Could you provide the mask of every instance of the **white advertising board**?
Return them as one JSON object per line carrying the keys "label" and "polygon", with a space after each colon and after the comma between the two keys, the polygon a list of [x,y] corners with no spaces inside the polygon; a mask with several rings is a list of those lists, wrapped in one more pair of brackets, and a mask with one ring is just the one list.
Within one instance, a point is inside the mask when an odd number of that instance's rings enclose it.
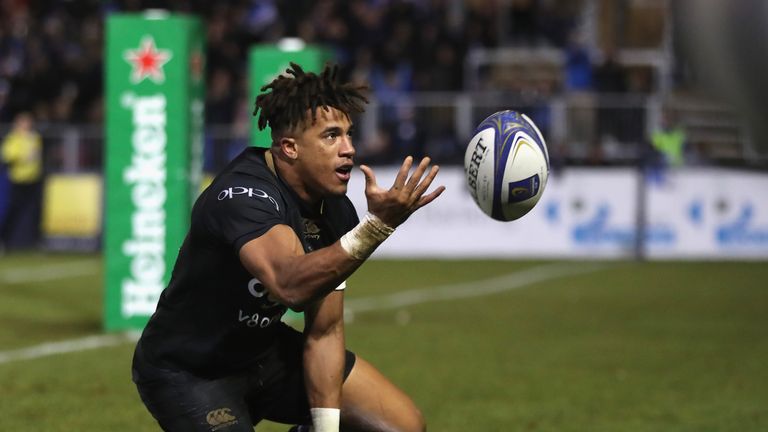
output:
{"label": "white advertising board", "polygon": [[[635,221],[635,201],[625,196],[626,192],[636,190],[635,178],[629,170],[570,170],[561,176],[550,176],[542,201],[526,216],[514,222],[498,222],[485,215],[479,210],[466,189],[463,170],[458,167],[442,168],[435,183],[445,185],[447,190],[434,202],[416,212],[374,255],[380,257],[566,257],[614,257],[631,255],[633,246],[631,235]],[[366,210],[363,177],[356,174],[351,181],[348,194],[361,214]],[[396,174],[396,168],[374,168],[380,187],[390,187]]]}
{"label": "white advertising board", "polygon": [[768,175],[764,174],[722,169],[687,169],[683,171],[671,171],[648,181],[648,222],[666,229],[671,236],[666,243],[648,242],[648,255],[653,258],[714,258],[721,259],[768,258]]}
{"label": "white advertising board", "polygon": [[[628,168],[571,168],[549,178],[542,200],[530,213],[519,220],[505,223],[492,220],[479,210],[466,190],[463,170],[459,167],[443,167],[433,187],[443,184],[447,189],[439,199],[418,211],[377,250],[375,257],[496,258],[627,258],[635,254],[638,214],[639,175],[636,170]],[[649,177],[645,184],[646,202],[644,246],[648,257],[658,259],[768,259],[768,175],[731,170],[699,169],[669,172]],[[366,211],[363,176],[359,172],[352,176],[348,194],[361,215]],[[380,187],[390,187],[396,174],[396,167],[376,167],[375,171]]]}

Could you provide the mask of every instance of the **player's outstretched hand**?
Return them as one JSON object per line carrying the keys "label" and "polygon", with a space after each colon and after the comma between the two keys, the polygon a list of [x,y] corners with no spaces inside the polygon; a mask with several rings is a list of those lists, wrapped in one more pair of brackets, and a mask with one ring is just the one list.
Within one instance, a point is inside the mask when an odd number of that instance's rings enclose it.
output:
{"label": "player's outstretched hand", "polygon": [[361,164],[360,169],[364,173],[366,185],[365,190],[369,212],[378,217],[386,224],[393,228],[399,226],[415,211],[433,201],[445,190],[445,186],[440,186],[430,193],[424,195],[439,171],[439,167],[435,164],[427,172],[431,159],[427,157],[423,158],[409,178],[409,173],[413,163],[413,157],[407,156],[401,166],[393,185],[389,190],[383,189],[377,185],[376,178],[371,168]]}

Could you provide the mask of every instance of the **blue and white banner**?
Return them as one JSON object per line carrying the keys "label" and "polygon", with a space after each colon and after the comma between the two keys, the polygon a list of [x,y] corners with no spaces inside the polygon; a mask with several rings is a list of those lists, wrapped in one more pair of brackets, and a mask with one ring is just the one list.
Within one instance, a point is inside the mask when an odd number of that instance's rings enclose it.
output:
{"label": "blue and white banner", "polygon": [[768,258],[768,175],[730,170],[704,169],[690,169],[682,171],[671,171],[656,181],[648,181],[648,220],[652,223],[669,227],[674,237],[670,243],[665,245],[650,243],[648,247],[649,256],[661,258]]}
{"label": "blue and white banner", "polygon": [[[636,170],[627,168],[572,168],[550,177],[542,199],[530,213],[519,220],[507,223],[494,221],[479,210],[466,189],[463,170],[459,167],[444,167],[435,182],[448,188],[439,199],[414,214],[376,253],[376,257],[445,257],[466,258],[476,257],[521,258],[626,258],[634,256],[640,217],[638,213],[638,195],[642,189],[646,192],[644,247],[649,258],[666,259],[768,259],[768,175],[734,170],[704,169],[686,169],[647,177],[645,185],[639,185],[640,176]],[[348,194],[361,215],[366,211],[363,177],[357,172],[352,179]],[[374,167],[380,186],[389,188],[397,172],[394,167]]]}

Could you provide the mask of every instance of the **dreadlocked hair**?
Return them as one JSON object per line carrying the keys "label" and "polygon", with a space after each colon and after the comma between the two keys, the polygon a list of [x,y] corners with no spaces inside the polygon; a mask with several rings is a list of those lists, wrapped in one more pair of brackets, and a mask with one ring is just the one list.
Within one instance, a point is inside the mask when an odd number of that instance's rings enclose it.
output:
{"label": "dreadlocked hair", "polygon": [[286,72],[289,76],[281,75],[271,82],[261,88],[261,92],[272,91],[258,95],[255,102],[254,117],[260,112],[258,120],[258,127],[261,131],[268,125],[273,130],[290,129],[305,121],[306,110],[309,109],[312,117],[312,125],[316,120],[316,109],[321,106],[326,112],[331,107],[338,109],[347,115],[364,111],[364,104],[368,103],[368,99],[361,93],[366,90],[368,86],[349,83],[341,84],[337,82],[338,66],[326,64],[319,75],[311,72],[307,73],[298,64],[291,62]]}

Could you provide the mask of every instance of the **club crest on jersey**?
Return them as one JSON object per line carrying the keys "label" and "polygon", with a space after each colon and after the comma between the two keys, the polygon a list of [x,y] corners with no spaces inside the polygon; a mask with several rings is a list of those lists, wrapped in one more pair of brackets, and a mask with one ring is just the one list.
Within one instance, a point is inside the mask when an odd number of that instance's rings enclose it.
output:
{"label": "club crest on jersey", "polygon": [[316,223],[313,220],[304,218],[303,221],[304,225],[303,236],[305,240],[312,239],[317,241],[320,237],[320,229]]}
{"label": "club crest on jersey", "polygon": [[261,189],[256,188],[237,186],[239,187],[231,187],[221,190],[217,197],[219,201],[227,199],[232,199],[239,196],[247,196],[245,197],[268,199],[275,207],[279,211],[279,206],[276,200]]}

